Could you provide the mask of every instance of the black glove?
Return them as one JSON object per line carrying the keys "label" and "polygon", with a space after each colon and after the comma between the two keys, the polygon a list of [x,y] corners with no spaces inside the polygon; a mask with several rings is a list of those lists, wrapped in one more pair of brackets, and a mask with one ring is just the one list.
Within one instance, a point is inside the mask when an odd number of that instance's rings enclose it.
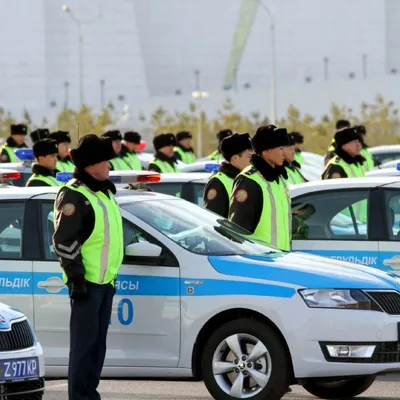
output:
{"label": "black glove", "polygon": [[86,299],[87,295],[87,289],[86,280],[82,277],[77,277],[69,282],[68,284],[69,290],[69,296],[71,299],[78,300]]}

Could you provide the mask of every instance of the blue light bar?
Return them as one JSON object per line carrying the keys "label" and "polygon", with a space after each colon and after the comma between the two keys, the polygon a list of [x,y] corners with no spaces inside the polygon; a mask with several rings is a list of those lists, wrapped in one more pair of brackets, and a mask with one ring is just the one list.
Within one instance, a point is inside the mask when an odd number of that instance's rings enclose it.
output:
{"label": "blue light bar", "polygon": [[[131,184],[152,182],[156,182],[160,181],[160,174],[155,172],[149,171],[111,171],[108,179],[115,184],[126,183]],[[57,181],[63,182],[65,183],[70,181],[73,177],[73,172],[57,172],[56,177]]]}
{"label": "blue light bar", "polygon": [[397,170],[400,171],[400,163],[398,163],[396,167]]}
{"label": "blue light bar", "polygon": [[58,172],[56,175],[56,180],[62,182],[69,182],[72,178],[72,172]]}
{"label": "blue light bar", "polygon": [[218,172],[220,168],[220,164],[213,164],[209,163],[211,164],[206,164],[204,168],[206,171],[211,172]]}
{"label": "blue light bar", "polygon": [[30,148],[22,148],[14,151],[15,156],[22,161],[34,161],[35,157],[34,158],[33,150]]}

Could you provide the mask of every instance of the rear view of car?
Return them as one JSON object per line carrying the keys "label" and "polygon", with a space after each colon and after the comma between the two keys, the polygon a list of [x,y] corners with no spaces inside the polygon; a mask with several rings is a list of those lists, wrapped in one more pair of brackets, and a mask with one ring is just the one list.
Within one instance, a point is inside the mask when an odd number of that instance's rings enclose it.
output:
{"label": "rear view of car", "polygon": [[45,371],[43,350],[35,335],[34,330],[24,314],[0,302],[0,398],[10,400],[41,400],[43,397],[45,383],[44,378]]}

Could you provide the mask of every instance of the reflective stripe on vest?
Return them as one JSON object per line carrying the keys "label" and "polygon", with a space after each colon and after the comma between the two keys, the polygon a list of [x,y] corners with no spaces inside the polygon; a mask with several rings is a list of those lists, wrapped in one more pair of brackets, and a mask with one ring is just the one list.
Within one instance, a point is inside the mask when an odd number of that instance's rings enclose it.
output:
{"label": "reflective stripe on vest", "polygon": [[130,168],[126,162],[120,157],[115,157],[115,158],[109,161],[112,166],[114,171],[123,170],[129,170]]}
{"label": "reflective stripe on vest", "polygon": [[56,169],[61,172],[73,172],[74,170],[74,164],[70,161],[64,161],[58,160],[56,164]]}
{"label": "reflective stripe on vest", "polygon": [[359,166],[358,164],[350,164],[346,162],[342,159],[340,159],[336,156],[329,161],[329,162],[325,168],[323,175],[324,176],[329,166],[334,165],[340,166],[344,171],[345,173],[347,178],[351,178],[364,177],[365,175],[364,171],[363,166]]}
{"label": "reflective stripe on vest", "polygon": [[297,169],[298,168],[291,169],[291,168],[286,166],[285,168],[287,172],[288,176],[287,182],[294,184],[304,183],[305,182],[302,176]]}
{"label": "reflective stripe on vest", "polygon": [[364,169],[365,173],[366,172],[373,169],[375,167],[375,163],[372,155],[367,148],[365,148],[361,150],[361,154],[366,160],[363,165]]}
{"label": "reflective stripe on vest", "polygon": [[250,166],[243,171],[245,177],[254,181],[260,186],[263,194],[263,207],[260,220],[254,232],[250,237],[267,242],[280,249],[289,251],[291,246],[291,203],[287,186],[283,178],[279,177],[279,184],[275,181],[271,182],[267,181],[258,171],[251,174],[244,173],[254,167]]}
{"label": "reflective stripe on vest", "polygon": [[196,158],[193,152],[189,151],[185,151],[181,148],[179,147],[175,147],[174,150],[176,152],[181,156],[181,161],[187,164],[190,164],[195,162],[196,160]]}
{"label": "reflective stripe on vest", "polygon": [[18,157],[13,152],[19,148],[16,148],[5,145],[5,146],[1,147],[7,152],[9,158],[9,162],[17,162],[19,161]]}
{"label": "reflective stripe on vest", "polygon": [[126,152],[122,158],[122,159],[128,166],[131,170],[142,170],[142,166],[140,161],[136,153],[132,153]]}
{"label": "reflective stripe on vest", "polygon": [[209,180],[210,181],[213,179],[218,179],[223,185],[227,193],[228,199],[230,198],[232,193],[233,185],[234,180],[225,174],[221,172],[218,172],[210,177]]}
{"label": "reflective stripe on vest", "polygon": [[26,184],[27,187],[29,183],[34,180],[42,181],[43,182],[50,186],[62,186],[63,184],[62,182],[58,181],[57,180],[55,177],[39,175],[37,174],[33,174],[28,180]]}
{"label": "reflective stripe on vest", "polygon": [[216,161],[220,161],[223,160],[222,154],[217,150],[216,150],[210,154],[209,157],[211,159]]}
{"label": "reflective stripe on vest", "polygon": [[150,163],[151,164],[155,165],[160,169],[161,173],[177,173],[179,172],[175,166],[170,166],[172,165],[168,162],[159,160],[160,159],[153,159],[149,164],[150,167]]}
{"label": "reflective stripe on vest", "polygon": [[[85,268],[85,279],[90,282],[98,284],[103,284],[112,283],[116,278],[123,260],[124,251],[123,244],[123,234],[122,219],[119,206],[115,200],[111,192],[109,192],[110,198],[102,192],[93,192],[86,186],[82,184],[76,187],[71,185],[77,180],[73,179],[66,184],[69,188],[82,194],[90,203],[93,209],[95,218],[94,228],[91,234],[81,247],[82,261]],[[64,282],[67,278],[64,274]]]}

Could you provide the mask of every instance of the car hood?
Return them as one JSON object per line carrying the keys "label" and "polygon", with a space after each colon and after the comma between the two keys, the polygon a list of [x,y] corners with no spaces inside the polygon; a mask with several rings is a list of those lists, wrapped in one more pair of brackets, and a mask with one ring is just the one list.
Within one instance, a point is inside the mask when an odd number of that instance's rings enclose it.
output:
{"label": "car hood", "polygon": [[24,314],[17,310],[3,303],[0,303],[0,330],[5,329],[9,329],[10,327],[10,321],[24,317]]}
{"label": "car hood", "polygon": [[383,271],[373,268],[300,252],[292,253],[282,253],[278,252],[259,255],[215,256],[210,256],[209,260],[214,269],[221,274],[256,279],[266,280],[308,288],[387,289],[400,290],[400,280]]}

